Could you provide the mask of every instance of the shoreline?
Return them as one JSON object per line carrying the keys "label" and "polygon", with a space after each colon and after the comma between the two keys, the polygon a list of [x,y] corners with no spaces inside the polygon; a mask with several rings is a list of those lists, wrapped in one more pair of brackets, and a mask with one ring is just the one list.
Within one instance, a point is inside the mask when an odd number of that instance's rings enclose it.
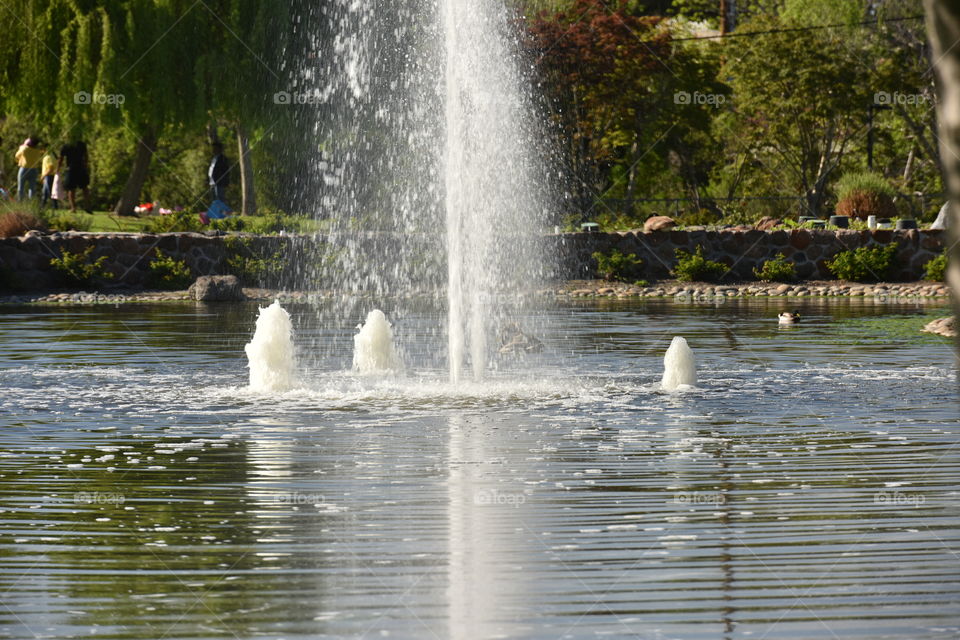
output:
{"label": "shoreline", "polygon": [[[667,281],[641,286],[625,283],[596,280],[572,280],[530,292],[530,296],[561,301],[577,299],[666,299],[681,302],[712,302],[731,299],[836,299],[854,298],[870,300],[878,304],[942,304],[950,301],[951,293],[948,284],[925,281],[903,282],[858,283],[839,281],[809,281],[790,284],[782,283],[749,282],[728,284]],[[28,304],[113,304],[193,301],[187,291],[114,290],[110,291],[53,291],[0,295],[0,305]],[[269,302],[277,299],[286,303],[310,303],[333,300],[340,296],[334,291],[311,292],[256,288],[243,288],[248,302]]]}

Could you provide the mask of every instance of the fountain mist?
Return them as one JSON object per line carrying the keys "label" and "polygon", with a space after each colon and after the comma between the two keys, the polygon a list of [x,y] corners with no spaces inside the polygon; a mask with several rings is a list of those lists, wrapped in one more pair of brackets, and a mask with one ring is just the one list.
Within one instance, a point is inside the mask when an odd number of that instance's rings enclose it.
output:
{"label": "fountain mist", "polygon": [[481,378],[487,365],[490,334],[521,305],[518,292],[534,289],[544,263],[538,240],[546,210],[538,140],[532,128],[530,82],[524,78],[513,16],[498,1],[444,0],[340,0],[322,6],[316,16],[318,62],[307,68],[302,80],[317,98],[314,129],[320,144],[312,201],[320,203],[327,230],[319,240],[315,271],[306,276],[341,295],[340,313],[350,317],[363,299],[391,300],[391,315],[402,315],[410,299],[424,295],[447,300],[448,320],[436,337],[447,336],[450,380],[459,381],[463,369],[470,365],[474,379]]}

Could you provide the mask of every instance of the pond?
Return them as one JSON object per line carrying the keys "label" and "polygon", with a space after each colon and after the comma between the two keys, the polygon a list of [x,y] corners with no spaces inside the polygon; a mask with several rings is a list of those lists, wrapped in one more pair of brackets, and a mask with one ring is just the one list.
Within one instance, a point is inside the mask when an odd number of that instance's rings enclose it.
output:
{"label": "pond", "polygon": [[[243,346],[252,336],[257,306],[137,305],[73,307],[5,306],[0,317],[0,633],[1,638],[557,638],[956,638],[960,633],[960,436],[955,357],[948,341],[916,333],[933,311],[853,300],[800,302],[801,324],[779,328],[777,300],[692,304],[644,300],[557,304],[527,321],[547,347],[541,354],[499,360],[486,382],[446,383],[441,312],[427,307],[390,315],[408,366],[400,378],[367,378],[348,373],[357,316],[323,324],[313,306],[291,306],[301,367],[302,388],[276,395],[250,393]],[[685,336],[698,358],[698,387],[670,394],[658,390],[664,352],[675,334]]]}

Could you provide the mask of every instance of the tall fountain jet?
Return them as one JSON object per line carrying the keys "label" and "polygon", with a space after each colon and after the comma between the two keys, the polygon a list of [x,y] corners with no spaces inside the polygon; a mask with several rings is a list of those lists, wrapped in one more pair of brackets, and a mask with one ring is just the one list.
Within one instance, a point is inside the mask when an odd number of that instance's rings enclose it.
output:
{"label": "tall fountain jet", "polygon": [[326,288],[331,282],[346,294],[340,312],[355,319],[363,310],[346,308],[353,300],[393,298],[392,317],[403,317],[404,296],[446,289],[448,321],[437,333],[446,335],[450,380],[481,379],[489,364],[491,335],[518,309],[517,292],[534,288],[546,262],[537,239],[546,226],[546,185],[541,134],[536,131],[529,63],[521,50],[518,17],[498,0],[334,0],[319,8],[318,32],[329,32],[303,79],[318,88],[315,132],[322,148],[312,199],[321,204],[328,228],[316,279]]}
{"label": "tall fountain jet", "polygon": [[491,324],[502,321],[501,297],[515,286],[529,285],[541,258],[528,238],[542,228],[537,218],[543,209],[536,196],[535,149],[529,134],[530,103],[524,99],[516,40],[509,37],[509,15],[500,3],[469,0],[444,0],[441,5],[445,59],[445,151],[443,167],[447,237],[448,273],[448,339],[451,382],[458,382],[468,352],[474,379],[481,379],[486,368]]}

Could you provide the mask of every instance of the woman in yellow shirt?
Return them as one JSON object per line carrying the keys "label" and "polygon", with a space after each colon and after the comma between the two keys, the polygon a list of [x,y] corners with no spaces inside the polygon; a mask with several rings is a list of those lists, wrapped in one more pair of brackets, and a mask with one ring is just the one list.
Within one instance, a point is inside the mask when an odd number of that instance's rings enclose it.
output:
{"label": "woman in yellow shirt", "polygon": [[41,200],[41,206],[46,207],[48,201],[52,201],[52,206],[55,210],[59,208],[58,200],[54,196],[53,189],[55,177],[57,173],[57,158],[53,151],[48,149],[42,159],[41,177],[40,177],[42,193]]}
{"label": "woman in yellow shirt", "polygon": [[41,163],[44,153],[39,147],[41,141],[29,136],[19,148],[15,155],[19,167],[18,178],[18,200],[22,201],[25,196],[31,199],[37,194],[37,180]]}

